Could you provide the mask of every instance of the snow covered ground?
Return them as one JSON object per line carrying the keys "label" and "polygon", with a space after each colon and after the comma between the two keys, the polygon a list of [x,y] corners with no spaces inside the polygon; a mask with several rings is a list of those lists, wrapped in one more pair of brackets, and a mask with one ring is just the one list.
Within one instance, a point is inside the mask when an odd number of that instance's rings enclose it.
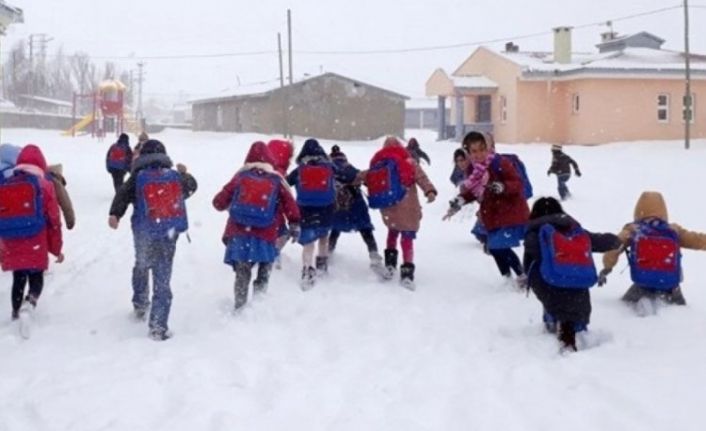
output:
{"label": "snow covered ground", "polygon": [[[236,317],[231,314],[233,273],[222,261],[221,233],[227,215],[212,210],[211,199],[242,162],[248,146],[258,136],[167,131],[159,135],[174,160],[186,163],[199,182],[199,191],[188,203],[192,242],[179,240],[173,282],[174,300],[170,322],[175,338],[159,344],[146,337],[147,325],[131,320],[132,239],[127,218],[116,233],[107,227],[107,216],[113,185],[102,167],[107,144],[87,138],[65,138],[52,131],[3,130],[3,142],[40,144],[51,162],[63,162],[78,219],[77,228],[65,234],[66,262],[50,269],[30,340],[22,340],[10,320],[10,275],[0,274],[0,295],[7,308],[0,307],[0,431],[47,430],[546,430],[705,430],[706,422],[703,398],[706,378],[706,253],[687,252],[684,259],[686,307],[660,309],[657,316],[639,318],[618,300],[630,281],[623,260],[604,288],[593,289],[593,318],[590,329],[600,346],[561,357],[555,339],[542,331],[539,302],[503,285],[492,262],[469,235],[472,217],[440,221],[454,190],[448,180],[454,143],[435,143],[431,132],[417,133],[433,164],[427,171],[441,193],[436,203],[424,206],[425,216],[416,246],[417,292],[411,293],[394,283],[381,284],[368,269],[363,243],[357,235],[343,235],[327,279],[305,294],[298,288],[300,246],[290,245],[285,249],[284,269],[274,272],[269,292]],[[584,176],[569,183],[575,197],[565,207],[590,230],[616,232],[630,217],[639,192],[647,188],[664,191],[672,219],[691,229],[706,231],[706,206],[701,191],[706,181],[706,141],[686,153],[679,143],[636,143],[566,149],[580,163]],[[555,194],[555,180],[545,175],[551,157],[547,145],[512,146],[527,164],[537,195]],[[341,143],[353,163],[363,167],[381,142]],[[384,248],[384,231],[378,214],[373,214],[380,249]]]}

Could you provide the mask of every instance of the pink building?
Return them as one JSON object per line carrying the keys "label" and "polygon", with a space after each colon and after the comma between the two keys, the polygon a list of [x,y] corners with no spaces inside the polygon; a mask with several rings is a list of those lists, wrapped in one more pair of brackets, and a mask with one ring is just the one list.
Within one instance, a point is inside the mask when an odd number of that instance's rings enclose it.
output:
{"label": "pink building", "polygon": [[[510,143],[543,142],[573,144],[596,144],[619,141],[684,139],[685,57],[684,53],[660,49],[665,40],[646,32],[620,37],[607,32],[595,53],[575,53],[571,51],[571,28],[562,27],[554,30],[554,52],[524,52],[512,43],[507,43],[505,51],[498,51],[481,46],[450,75],[438,68],[425,83],[427,96],[438,96],[441,104],[446,98],[451,98],[451,112],[448,118],[442,114],[439,128],[440,138],[463,136],[469,130],[491,131],[499,142]],[[692,120],[691,134],[694,139],[706,138],[706,56],[691,54]]]}

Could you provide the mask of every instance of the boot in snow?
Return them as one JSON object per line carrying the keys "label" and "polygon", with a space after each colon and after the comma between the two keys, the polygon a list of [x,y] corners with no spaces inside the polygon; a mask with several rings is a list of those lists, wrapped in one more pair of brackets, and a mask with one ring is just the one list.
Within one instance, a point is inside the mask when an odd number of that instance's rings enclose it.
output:
{"label": "boot in snow", "polygon": [[370,267],[377,275],[384,276],[385,271],[385,267],[383,264],[383,259],[381,255],[376,251],[372,251],[369,253],[370,263]]}
{"label": "boot in snow", "polygon": [[563,321],[559,323],[558,334],[558,339],[561,344],[561,351],[570,351],[577,352],[576,341],[576,335],[574,322],[568,321]]}
{"label": "boot in snow", "polygon": [[149,332],[148,336],[153,340],[158,341],[165,341],[172,337],[173,334],[169,330],[165,330],[154,328],[155,329],[150,329]]}
{"label": "boot in snow", "polygon": [[320,275],[328,275],[328,256],[317,256],[316,259],[316,266],[317,274]]}
{"label": "boot in snow", "polygon": [[253,289],[254,293],[265,293],[268,287],[269,279],[272,267],[272,264],[268,264],[260,263],[258,266],[257,276],[253,283]]}
{"label": "boot in snow", "polygon": [[309,289],[313,288],[316,280],[316,269],[313,267],[304,267],[302,270],[301,289],[304,291],[311,290]]}
{"label": "boot in snow", "polygon": [[235,301],[234,307],[235,311],[240,310],[247,302],[249,285],[251,280],[252,266],[248,263],[239,263],[235,265],[235,272],[236,274],[234,287]]}
{"label": "boot in snow", "polygon": [[400,282],[402,286],[412,291],[416,290],[415,289],[414,278],[415,265],[412,263],[403,263],[400,268]]}
{"label": "boot in snow", "polygon": [[384,251],[385,263],[385,270],[383,274],[383,278],[387,280],[391,280],[394,276],[396,270],[398,258],[398,251],[395,249],[387,249]]}

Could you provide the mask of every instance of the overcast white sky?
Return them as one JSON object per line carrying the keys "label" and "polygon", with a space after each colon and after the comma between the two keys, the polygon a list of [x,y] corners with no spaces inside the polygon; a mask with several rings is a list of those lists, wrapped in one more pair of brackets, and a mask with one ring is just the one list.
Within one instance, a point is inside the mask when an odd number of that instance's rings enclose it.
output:
{"label": "overcast white sky", "polygon": [[[69,52],[81,50],[97,57],[108,57],[210,54],[276,50],[276,33],[282,31],[286,47],[286,8],[293,12],[294,76],[332,71],[413,96],[423,95],[426,78],[439,66],[451,71],[473,51],[473,46],[428,52],[354,55],[311,54],[297,51],[340,51],[409,48],[472,42],[547,31],[546,35],[523,40],[512,39],[524,49],[552,50],[551,28],[560,25],[578,26],[679,4],[678,0],[402,0],[265,0],[253,1],[231,0],[123,0],[112,2],[101,0],[8,0],[9,4],[25,9],[25,23],[12,26],[3,42],[4,50],[17,40],[32,33],[48,33],[52,38],[50,53],[61,44]],[[149,96],[174,96],[183,91],[191,98],[216,95],[245,84],[276,79],[278,75],[277,55],[266,55],[202,59],[146,60],[147,78],[144,91]],[[663,13],[613,23],[620,34],[646,30],[666,39],[665,49],[683,50],[683,10],[675,9]],[[692,51],[706,53],[706,1],[691,0],[704,8],[692,9]],[[593,27],[574,31],[574,50],[591,51],[605,27]],[[117,63],[124,69],[134,68],[137,60],[117,59]]]}

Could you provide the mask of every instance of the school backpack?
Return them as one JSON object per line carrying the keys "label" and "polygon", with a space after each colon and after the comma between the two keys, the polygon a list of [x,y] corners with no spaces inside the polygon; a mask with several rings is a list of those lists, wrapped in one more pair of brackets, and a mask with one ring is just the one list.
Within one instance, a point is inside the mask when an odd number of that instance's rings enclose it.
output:
{"label": "school backpack", "polygon": [[592,246],[590,237],[584,229],[578,226],[566,232],[559,231],[552,224],[544,224],[539,231],[539,243],[541,255],[540,273],[543,279],[551,286],[570,289],[586,289],[592,287],[597,281],[598,277],[592,255]]}
{"label": "school backpack", "polygon": [[382,209],[390,207],[398,203],[405,197],[407,190],[402,183],[397,163],[391,159],[384,159],[374,164],[367,173],[365,177],[364,182],[368,190],[368,199],[369,207],[375,209]]}
{"label": "school backpack", "polygon": [[17,172],[12,176],[6,179],[0,179],[0,239],[14,239],[31,237],[41,232],[46,224],[41,190],[39,180],[36,176],[22,172]]}
{"label": "school backpack", "polygon": [[258,174],[252,171],[246,171],[240,175],[239,182],[234,192],[232,201],[229,212],[231,218],[238,224],[260,228],[271,226],[275,220],[276,210],[277,209],[280,181],[280,177],[269,174]]}
{"label": "school backpack", "polygon": [[109,148],[106,164],[107,170],[129,170],[130,166],[130,162],[127,156],[128,156],[127,152],[124,147],[116,143]]}
{"label": "school backpack", "polygon": [[659,290],[670,290],[678,286],[681,280],[681,255],[678,235],[676,231],[671,228],[667,222],[657,219],[651,221],[638,223],[636,231],[631,237],[627,251],[632,281],[637,285]]}
{"label": "school backpack", "polygon": [[151,168],[140,171],[137,175],[136,180],[135,227],[155,238],[173,237],[177,234],[188,230],[188,222],[186,208],[179,174],[176,170],[157,168]]}
{"label": "school backpack", "polygon": [[496,173],[500,173],[500,161],[502,157],[510,161],[515,168],[519,176],[523,186],[523,194],[525,199],[529,199],[533,197],[533,189],[525,165],[516,154],[499,154],[499,157],[495,157],[491,163],[491,167]]}
{"label": "school backpack", "polygon": [[297,202],[299,206],[322,207],[329,206],[335,204],[336,192],[334,182],[334,171],[332,166],[327,163],[301,165],[298,169],[298,181],[296,186],[297,196]]}

